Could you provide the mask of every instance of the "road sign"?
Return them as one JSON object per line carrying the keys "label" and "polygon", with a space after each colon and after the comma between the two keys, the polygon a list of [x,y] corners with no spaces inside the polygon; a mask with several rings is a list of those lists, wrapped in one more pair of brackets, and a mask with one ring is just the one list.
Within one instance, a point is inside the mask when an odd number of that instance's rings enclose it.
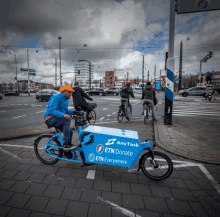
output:
{"label": "road sign", "polygon": [[29,72],[35,72],[37,71],[33,69],[29,69]]}
{"label": "road sign", "polygon": [[179,83],[179,78],[176,78],[176,83]]}
{"label": "road sign", "polygon": [[20,68],[20,71],[28,71],[28,69],[26,68]]}
{"label": "road sign", "polygon": [[161,85],[159,81],[157,81],[156,84],[156,88],[158,91],[161,87]]}
{"label": "road sign", "polygon": [[218,0],[177,0],[176,3],[175,7],[175,11],[179,14],[191,13],[198,12],[202,12],[216,10],[220,10],[220,1]]}
{"label": "road sign", "polygon": [[36,75],[36,73],[29,73],[29,75],[37,76]]}
{"label": "road sign", "polygon": [[13,77],[15,78],[16,81],[17,79],[17,77]]}

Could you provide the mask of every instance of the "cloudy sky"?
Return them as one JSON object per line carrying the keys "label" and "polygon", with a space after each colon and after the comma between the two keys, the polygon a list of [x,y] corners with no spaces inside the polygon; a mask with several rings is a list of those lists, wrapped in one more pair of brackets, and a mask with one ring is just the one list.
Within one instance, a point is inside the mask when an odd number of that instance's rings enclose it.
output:
{"label": "cloudy sky", "polygon": [[[61,42],[62,72],[74,72],[74,64],[80,59],[89,60],[94,66],[95,78],[98,79],[104,76],[104,72],[117,69],[117,76],[121,78],[128,72],[131,78],[141,77],[143,56],[145,56],[145,77],[149,69],[150,76],[154,77],[154,70],[155,64],[157,69],[157,75],[161,72],[165,74],[164,66],[165,58],[165,54],[168,50],[169,30],[169,16],[170,0],[73,0],[6,0],[0,10],[0,46],[0,71],[0,82],[14,82],[15,70],[15,56],[8,53],[11,52],[17,56],[18,79],[27,79],[27,72],[21,72],[19,68],[27,68],[27,48],[29,51],[29,69],[36,69],[36,76],[31,76],[32,80],[41,82],[54,83],[55,67],[55,58],[57,58],[57,73],[59,76],[59,43],[58,36],[62,37]],[[220,11],[176,15],[175,42],[175,72],[179,71],[179,62],[180,42],[183,41],[183,68],[184,74],[198,74],[201,58],[202,60],[209,51],[214,51],[214,56],[201,66],[203,72],[215,70],[216,71],[220,70],[220,54],[219,50],[220,46]],[[63,76],[65,81],[69,81],[74,77],[74,73],[68,73]],[[87,48],[84,48],[84,44],[87,44]]]}

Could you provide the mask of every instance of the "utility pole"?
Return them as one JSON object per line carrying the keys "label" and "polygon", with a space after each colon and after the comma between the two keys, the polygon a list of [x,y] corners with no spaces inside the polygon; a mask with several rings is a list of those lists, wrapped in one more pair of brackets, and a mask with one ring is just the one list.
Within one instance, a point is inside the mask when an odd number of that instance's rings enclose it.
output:
{"label": "utility pole", "polygon": [[61,38],[62,40],[61,36],[58,37],[59,41],[59,46],[60,60],[60,88],[62,85],[62,81],[61,68]]}
{"label": "utility pole", "polygon": [[183,45],[181,40],[180,47],[180,56],[179,71],[179,83],[178,90],[181,90],[182,88],[182,49]]}
{"label": "utility pole", "polygon": [[154,77],[155,85],[156,87],[156,66],[155,64]]}
{"label": "utility pole", "polygon": [[143,92],[144,84],[144,56],[143,54],[143,59],[142,72],[142,90]]}
{"label": "utility pole", "polygon": [[100,79],[100,89],[101,87],[101,77]]}
{"label": "utility pole", "polygon": [[127,72],[127,83],[129,80],[129,72]]}
{"label": "utility pole", "polygon": [[149,69],[148,71],[148,83],[149,81]]}
{"label": "utility pole", "polygon": [[164,124],[167,125],[172,125],[172,115],[173,101],[174,81],[175,60],[173,57],[174,55],[174,47],[175,27],[175,21],[174,0],[170,0],[170,14],[169,33],[169,55],[167,63],[166,75],[166,79],[165,98],[165,107]]}
{"label": "utility pole", "polygon": [[55,58],[55,89],[57,89],[57,58]]}
{"label": "utility pole", "polygon": [[30,97],[30,86],[29,73],[29,55],[28,51],[29,51],[27,48],[27,55],[28,69],[28,93]]}
{"label": "utility pole", "polygon": [[161,79],[162,81],[161,76],[161,69],[160,72],[160,90],[161,88]]}

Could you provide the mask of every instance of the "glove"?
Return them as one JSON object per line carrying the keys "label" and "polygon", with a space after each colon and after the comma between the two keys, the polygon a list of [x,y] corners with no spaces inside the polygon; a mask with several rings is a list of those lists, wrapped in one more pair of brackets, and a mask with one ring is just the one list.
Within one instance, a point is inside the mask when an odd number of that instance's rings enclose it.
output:
{"label": "glove", "polygon": [[90,100],[93,101],[93,99]]}

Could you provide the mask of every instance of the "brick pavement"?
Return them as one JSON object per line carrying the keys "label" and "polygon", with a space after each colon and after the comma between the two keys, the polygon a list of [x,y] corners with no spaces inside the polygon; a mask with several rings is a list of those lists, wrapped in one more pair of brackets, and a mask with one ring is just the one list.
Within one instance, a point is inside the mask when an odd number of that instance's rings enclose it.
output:
{"label": "brick pavement", "polygon": [[[172,175],[168,179],[161,181],[150,180],[140,172],[130,172],[125,168],[111,166],[97,165],[81,168],[81,164],[60,161],[56,164],[52,166],[42,164],[36,157],[32,148],[26,148],[22,146],[32,146],[35,137],[31,137],[7,141],[3,144],[23,145],[18,147],[0,146],[20,158],[12,157],[0,151],[0,216],[26,216],[30,217],[39,216],[75,216],[79,217],[110,216],[118,217],[127,216],[133,216],[130,214],[135,212],[136,216],[165,217],[192,216],[219,216],[220,212],[220,196],[213,185],[199,168],[198,166],[178,166],[183,159],[174,155],[168,153],[174,162],[175,168]],[[129,122],[101,124],[104,126],[133,130],[137,130],[141,141],[148,139],[153,143],[153,124],[151,120],[145,125],[142,120],[133,120]],[[220,175],[218,167],[213,165],[204,165],[210,173],[219,183],[220,179]],[[88,170],[96,170],[95,179],[87,179]],[[122,213],[120,207],[126,209],[126,212]],[[74,132],[74,142],[78,140]],[[157,146],[156,150],[161,150]],[[112,203],[118,206],[118,207],[113,206]]]}

